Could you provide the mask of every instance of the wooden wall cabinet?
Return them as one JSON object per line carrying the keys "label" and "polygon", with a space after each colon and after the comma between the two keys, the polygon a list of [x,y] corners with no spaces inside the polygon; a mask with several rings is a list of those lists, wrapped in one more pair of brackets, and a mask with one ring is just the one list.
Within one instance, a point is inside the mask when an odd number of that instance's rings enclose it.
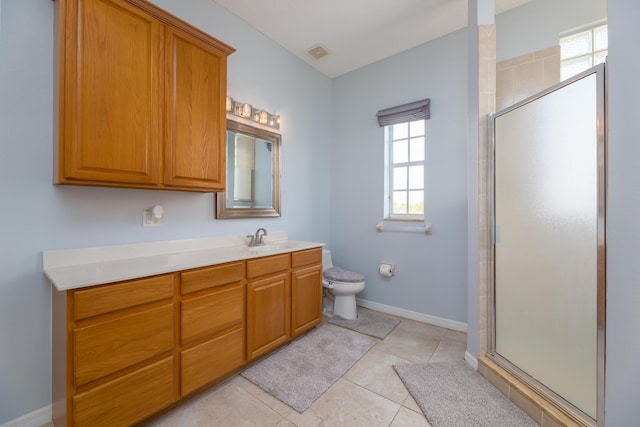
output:
{"label": "wooden wall cabinet", "polygon": [[58,0],[55,5],[58,18],[58,108],[56,117],[58,140],[55,177],[56,184],[68,184],[196,191],[223,191],[225,187],[226,154],[226,57],[235,50],[144,0]]}
{"label": "wooden wall cabinet", "polygon": [[264,355],[312,328],[322,321],[321,292],[321,248],[262,257],[127,281],[53,293],[52,328],[52,411],[55,426],[128,426],[141,422],[186,397],[237,372],[251,360]]}

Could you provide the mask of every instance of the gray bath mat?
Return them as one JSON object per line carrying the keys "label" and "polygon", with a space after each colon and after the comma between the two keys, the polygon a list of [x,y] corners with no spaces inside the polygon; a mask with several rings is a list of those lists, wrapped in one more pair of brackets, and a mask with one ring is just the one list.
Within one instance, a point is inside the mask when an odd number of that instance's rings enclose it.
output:
{"label": "gray bath mat", "polygon": [[396,365],[394,368],[431,425],[435,427],[533,427],[538,426],[532,419],[464,361],[459,361],[404,365]]}
{"label": "gray bath mat", "polygon": [[327,322],[332,324],[381,339],[384,339],[400,322],[400,320],[395,318],[383,315],[376,312],[365,310],[358,310],[358,315],[357,319],[351,320],[344,319],[338,316],[333,316]]}
{"label": "gray bath mat", "polygon": [[241,375],[297,411],[302,413],[365,354],[376,343],[374,339],[345,329],[325,324],[313,330],[306,335],[244,371]]}

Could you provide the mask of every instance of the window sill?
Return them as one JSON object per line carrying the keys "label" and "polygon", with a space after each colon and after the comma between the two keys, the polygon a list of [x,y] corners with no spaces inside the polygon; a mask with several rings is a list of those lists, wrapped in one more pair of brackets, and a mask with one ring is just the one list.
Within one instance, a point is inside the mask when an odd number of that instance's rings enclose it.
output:
{"label": "window sill", "polygon": [[[384,219],[383,221],[379,221],[376,226],[376,230],[379,232],[400,232],[419,233],[423,233],[428,235],[432,235],[432,224],[425,222],[422,220],[408,220]],[[411,226],[391,225],[395,222],[400,223],[419,223],[425,225],[417,226]]]}
{"label": "window sill", "polygon": [[383,219],[383,221],[388,222],[392,222],[411,223],[423,223],[425,222],[424,218],[402,218],[388,217]]}

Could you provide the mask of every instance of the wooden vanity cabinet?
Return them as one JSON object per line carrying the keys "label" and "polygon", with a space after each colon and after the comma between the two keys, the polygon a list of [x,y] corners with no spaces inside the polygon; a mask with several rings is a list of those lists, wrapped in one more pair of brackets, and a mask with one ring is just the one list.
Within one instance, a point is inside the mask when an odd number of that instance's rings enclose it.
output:
{"label": "wooden vanity cabinet", "polygon": [[[174,276],[170,274],[71,291],[54,296],[54,310],[58,302],[66,306],[66,328],[58,328],[65,336],[54,336],[54,425],[95,426],[112,426],[131,425],[170,405],[177,400],[174,348],[175,344],[175,293]],[[56,369],[66,373],[65,378],[59,378]],[[56,391],[62,387],[67,391],[61,396]],[[64,386],[55,384],[59,380],[64,380]],[[60,354],[67,356],[62,359],[58,358]],[[64,350],[57,349],[64,344]]]}
{"label": "wooden vanity cabinet", "polygon": [[52,298],[52,412],[55,426],[129,426],[140,422],[185,398],[235,373],[253,359],[265,355],[317,325],[322,320],[321,295],[321,248],[261,257],[132,280],[65,291],[54,291]]}
{"label": "wooden vanity cabinet", "polygon": [[180,395],[184,396],[233,372],[245,364],[245,300],[244,261],[194,270],[180,273],[181,290],[180,313]]}
{"label": "wooden vanity cabinet", "polygon": [[198,191],[224,191],[226,170],[226,110],[226,59],[233,49],[144,0],[57,0],[55,8],[58,16],[58,107],[54,121],[58,126],[58,147],[54,163],[56,184],[69,184]]}
{"label": "wooden vanity cabinet", "polygon": [[291,338],[296,337],[311,329],[322,321],[322,248],[311,249],[292,253],[292,266],[291,281],[292,289],[291,312]]}
{"label": "wooden vanity cabinet", "polygon": [[251,360],[272,350],[289,340],[290,336],[290,254],[283,254],[247,260],[247,360]]}

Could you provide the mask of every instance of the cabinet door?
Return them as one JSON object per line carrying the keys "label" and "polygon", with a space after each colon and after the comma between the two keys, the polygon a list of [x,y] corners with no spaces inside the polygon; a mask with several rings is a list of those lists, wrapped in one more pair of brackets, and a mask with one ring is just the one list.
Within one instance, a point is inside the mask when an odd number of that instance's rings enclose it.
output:
{"label": "cabinet door", "polygon": [[291,336],[295,337],[310,329],[321,322],[322,318],[322,266],[319,265],[292,271],[292,331]]}
{"label": "cabinet door", "polygon": [[290,335],[290,284],[288,272],[271,276],[261,280],[249,282],[247,286],[247,359],[250,360],[275,348],[287,341]]}
{"label": "cabinet door", "polygon": [[159,183],[160,118],[159,93],[163,70],[161,63],[162,31],[156,19],[122,0],[69,0],[62,3],[61,13],[64,13],[64,32],[61,41],[61,69],[60,110],[61,118],[59,135],[58,182],[71,183],[77,181],[151,185]]}
{"label": "cabinet door", "polygon": [[165,170],[163,183],[167,186],[224,191],[226,175],[226,112],[225,107],[226,85],[226,54],[212,46],[178,29],[168,27],[166,31],[166,60],[167,66],[166,103]]}

